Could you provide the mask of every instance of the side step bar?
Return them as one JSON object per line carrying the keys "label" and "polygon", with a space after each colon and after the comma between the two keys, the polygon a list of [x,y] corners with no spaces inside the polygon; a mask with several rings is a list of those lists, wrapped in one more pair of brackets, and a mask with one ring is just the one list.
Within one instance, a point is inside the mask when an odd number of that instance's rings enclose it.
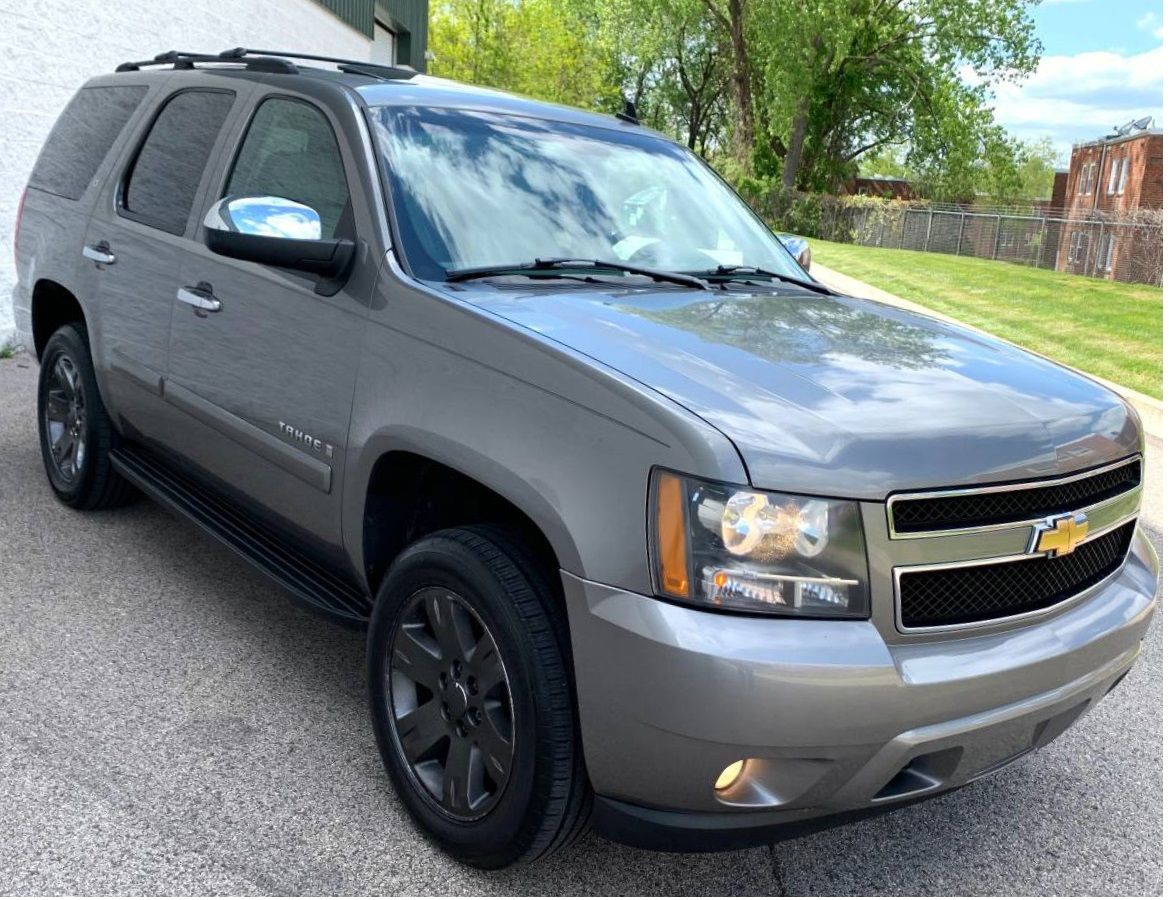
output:
{"label": "side step bar", "polygon": [[162,462],[150,452],[133,445],[124,445],[111,451],[112,466],[126,479],[161,504],[183,515],[265,573],[313,609],[352,626],[363,627],[369,618],[373,601],[356,584],[322,567],[293,545],[273,535],[271,530],[215,492]]}

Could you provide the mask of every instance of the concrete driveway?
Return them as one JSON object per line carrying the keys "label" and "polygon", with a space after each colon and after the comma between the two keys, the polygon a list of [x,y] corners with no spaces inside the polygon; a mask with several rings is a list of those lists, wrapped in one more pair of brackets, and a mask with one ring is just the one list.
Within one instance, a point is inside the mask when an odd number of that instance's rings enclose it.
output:
{"label": "concrete driveway", "polygon": [[[682,856],[634,851],[591,836],[560,857],[527,869],[487,875],[455,865],[418,836],[388,784],[366,719],[362,637],[307,614],[219,544],[147,501],[114,513],[77,514],[56,503],[45,482],[36,444],[34,410],[35,365],[23,357],[0,362],[0,894],[336,894],[780,894],[1161,894],[1161,625],[1157,621],[1143,658],[1108,701],[1044,751],[959,792],[871,821],[758,850],[730,854]],[[1146,525],[1161,546],[1161,445],[1152,441]]]}

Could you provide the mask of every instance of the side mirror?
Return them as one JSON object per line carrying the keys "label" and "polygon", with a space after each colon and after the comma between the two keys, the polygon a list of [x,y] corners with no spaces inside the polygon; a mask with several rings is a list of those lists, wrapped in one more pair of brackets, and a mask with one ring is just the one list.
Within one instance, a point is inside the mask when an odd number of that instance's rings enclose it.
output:
{"label": "side mirror", "polygon": [[228,257],[306,272],[322,276],[316,292],[328,295],[340,289],[354,257],[355,242],[343,239],[321,239],[321,216],[309,206],[282,197],[266,196],[262,197],[226,197],[215,203],[204,218],[207,246],[215,253]]}
{"label": "side mirror", "polygon": [[809,271],[811,263],[811,248],[807,240],[799,236],[781,232],[774,232],[775,236],[796,260],[804,270]]}

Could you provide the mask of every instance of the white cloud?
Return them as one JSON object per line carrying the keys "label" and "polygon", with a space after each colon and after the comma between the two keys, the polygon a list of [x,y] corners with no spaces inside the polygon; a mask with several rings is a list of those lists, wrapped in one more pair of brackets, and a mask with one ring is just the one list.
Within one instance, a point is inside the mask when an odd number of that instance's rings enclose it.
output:
{"label": "white cloud", "polygon": [[1137,20],[1136,25],[1141,31],[1150,33],[1162,42],[1164,33],[1162,18],[1157,12],[1149,11]]}
{"label": "white cloud", "polygon": [[998,121],[1012,134],[1027,139],[1048,136],[1065,152],[1072,143],[1092,140],[1133,119],[1150,115],[1162,116],[1164,49],[1161,45],[1153,50],[1129,55],[1107,51],[1094,51],[1065,56],[1055,55],[1042,58],[1037,71],[1020,84],[998,84],[993,90],[993,103]]}

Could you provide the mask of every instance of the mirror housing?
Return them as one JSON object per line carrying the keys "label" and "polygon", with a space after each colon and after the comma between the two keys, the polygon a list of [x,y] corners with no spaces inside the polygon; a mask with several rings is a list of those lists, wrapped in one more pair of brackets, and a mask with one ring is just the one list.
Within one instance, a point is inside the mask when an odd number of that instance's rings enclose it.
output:
{"label": "mirror housing", "polygon": [[796,260],[803,269],[808,272],[811,264],[811,248],[807,240],[799,236],[783,232],[775,231],[774,235],[785,248]]}
{"label": "mirror housing", "polygon": [[206,244],[212,252],[232,258],[301,271],[320,276],[317,293],[329,295],[340,289],[355,254],[355,241],[344,239],[322,239],[320,215],[309,206],[281,197],[225,197],[213,205],[204,218]]}

